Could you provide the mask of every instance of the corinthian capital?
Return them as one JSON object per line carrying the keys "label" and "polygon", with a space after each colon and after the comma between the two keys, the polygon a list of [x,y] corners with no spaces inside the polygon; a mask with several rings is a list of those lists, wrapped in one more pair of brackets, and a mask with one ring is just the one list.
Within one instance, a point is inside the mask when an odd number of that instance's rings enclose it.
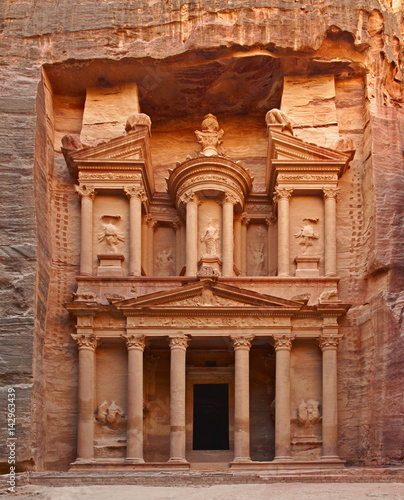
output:
{"label": "corinthian capital", "polygon": [[324,199],[325,198],[334,198],[337,202],[340,189],[339,187],[333,187],[331,188],[323,188]]}
{"label": "corinthian capital", "polygon": [[143,352],[145,347],[145,339],[144,335],[137,335],[131,334],[127,335],[123,334],[121,336],[124,340],[126,344],[126,346],[128,350],[135,349]]}
{"label": "corinthian capital", "polygon": [[199,197],[192,191],[190,192],[184,193],[180,198],[180,202],[185,205],[186,205],[191,202],[196,203],[199,205],[201,203]]}
{"label": "corinthian capital", "polygon": [[92,186],[84,185],[75,185],[75,189],[78,194],[82,197],[88,197],[92,199],[94,198],[95,194],[95,190],[94,186],[90,185]]}
{"label": "corinthian capital", "polygon": [[240,349],[245,349],[250,350],[252,342],[254,338],[254,335],[247,335],[243,336],[230,336],[230,337],[233,342],[233,346],[235,350]]}
{"label": "corinthian capital", "polygon": [[147,199],[144,188],[142,187],[137,185],[134,185],[130,186],[124,187],[124,191],[126,195],[130,198],[135,197],[139,199],[143,202]]}
{"label": "corinthian capital", "polygon": [[280,350],[291,350],[292,346],[292,342],[295,338],[295,336],[293,335],[287,335],[283,334],[277,335],[273,335],[273,336],[275,343],[275,351]]}
{"label": "corinthian capital", "polygon": [[230,204],[235,205],[237,204],[239,200],[238,201],[237,197],[232,194],[226,192],[224,196],[224,200],[223,203],[232,203]]}
{"label": "corinthian capital", "polygon": [[79,351],[81,349],[89,349],[95,351],[95,350],[97,346],[97,341],[96,337],[92,334],[71,334],[72,337],[77,343]]}
{"label": "corinthian capital", "polygon": [[273,198],[275,203],[279,201],[279,199],[288,199],[292,196],[293,192],[293,188],[281,187],[276,187],[275,190],[275,194]]}
{"label": "corinthian capital", "polygon": [[187,336],[180,334],[176,335],[173,335],[169,337],[169,341],[170,349],[178,348],[181,349],[186,350],[190,340]]}
{"label": "corinthian capital", "polygon": [[320,336],[318,340],[320,348],[322,351],[327,350],[337,350],[339,344],[342,339],[342,335],[336,334],[329,334],[327,335],[325,334]]}

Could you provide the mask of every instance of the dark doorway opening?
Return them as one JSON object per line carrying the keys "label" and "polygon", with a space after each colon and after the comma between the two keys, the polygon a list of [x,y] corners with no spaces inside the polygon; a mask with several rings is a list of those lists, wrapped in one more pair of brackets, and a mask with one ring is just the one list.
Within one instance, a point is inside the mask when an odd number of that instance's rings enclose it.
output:
{"label": "dark doorway opening", "polygon": [[228,384],[194,384],[193,432],[193,450],[229,450],[229,395]]}

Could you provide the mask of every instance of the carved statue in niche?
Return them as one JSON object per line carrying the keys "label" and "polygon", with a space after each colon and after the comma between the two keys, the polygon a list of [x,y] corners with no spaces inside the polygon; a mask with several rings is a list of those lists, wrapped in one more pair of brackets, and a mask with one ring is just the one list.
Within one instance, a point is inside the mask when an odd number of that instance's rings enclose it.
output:
{"label": "carved statue in niche", "polygon": [[302,428],[307,430],[311,428],[320,420],[320,416],[319,407],[320,403],[313,399],[309,399],[306,401],[302,400],[298,406],[297,411],[297,422]]}
{"label": "carved statue in niche", "polygon": [[173,262],[173,258],[172,249],[163,249],[157,254],[156,258],[156,262],[159,272],[160,275],[165,276],[169,276],[172,274]]}
{"label": "carved statue in niche", "polygon": [[201,238],[200,241],[205,244],[205,251],[204,256],[207,257],[217,256],[218,254],[219,233],[217,228],[213,226],[212,222],[210,222],[204,234]]}
{"label": "carved statue in niche", "polygon": [[98,407],[96,411],[96,418],[97,422],[110,428],[115,430],[125,422],[126,417],[125,412],[113,401],[109,405],[107,401],[103,401]]}
{"label": "carved statue in niche", "polygon": [[319,238],[319,233],[315,231],[311,224],[316,224],[319,219],[317,218],[304,218],[303,221],[303,225],[300,230],[296,233],[294,235],[295,238],[299,239],[299,244],[302,248],[302,253],[304,254],[308,253],[310,249]]}
{"label": "carved statue in niche", "polygon": [[101,244],[103,241],[108,250],[108,253],[117,253],[117,247],[120,242],[125,242],[125,235],[117,229],[113,222],[117,222],[121,219],[121,215],[103,215],[101,218],[103,224],[103,230],[98,236],[98,240]]}
{"label": "carved statue in niche", "polygon": [[209,113],[204,118],[202,125],[202,131],[195,131],[198,141],[202,145],[202,150],[200,154],[203,156],[216,156],[223,153],[222,152],[220,145],[222,143],[221,139],[225,131],[220,130],[219,124],[217,118],[213,115]]}
{"label": "carved statue in niche", "polygon": [[264,244],[259,243],[255,243],[249,245],[251,253],[251,261],[254,275],[262,275],[264,271],[264,264],[265,260],[264,251]]}

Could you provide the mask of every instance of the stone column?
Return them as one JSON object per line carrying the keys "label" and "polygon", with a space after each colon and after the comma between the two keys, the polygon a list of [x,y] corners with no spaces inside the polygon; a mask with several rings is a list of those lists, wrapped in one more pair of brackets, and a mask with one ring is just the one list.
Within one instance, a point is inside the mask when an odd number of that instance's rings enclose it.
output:
{"label": "stone column", "polygon": [[175,272],[177,276],[179,276],[182,268],[182,263],[181,246],[182,242],[181,237],[181,228],[182,224],[180,219],[178,216],[173,223],[173,226],[175,230],[176,234],[176,238],[175,259]]}
{"label": "stone column", "polygon": [[141,254],[142,266],[146,276],[149,276],[149,269],[148,265],[149,265],[148,259],[149,261],[148,252],[148,216],[142,216],[142,227],[141,248],[142,246]]}
{"label": "stone column", "polygon": [[144,335],[138,335],[128,334],[120,336],[125,340],[128,352],[128,389],[127,412],[127,436],[126,461],[132,463],[144,463],[143,454],[143,353],[145,345]]}
{"label": "stone column", "polygon": [[275,341],[276,361],[276,376],[275,399],[275,460],[291,460],[291,441],[290,418],[290,355],[293,339],[296,337],[289,335],[272,335]]}
{"label": "stone column", "polygon": [[241,243],[242,239],[241,234],[242,234],[241,223],[241,215],[237,215],[234,219],[234,263],[238,271],[241,272],[241,267],[242,269],[241,263],[242,259],[241,254]]}
{"label": "stone column", "polygon": [[196,276],[197,272],[198,263],[198,206],[200,203],[199,198],[193,192],[185,195],[181,198],[181,202],[186,205],[186,276]]}
{"label": "stone column", "polygon": [[245,212],[242,214],[241,221],[241,273],[244,277],[247,273],[247,226],[249,223],[250,219],[248,218],[246,213]]}
{"label": "stone column", "polygon": [[94,460],[94,422],[95,400],[95,350],[97,345],[97,341],[93,334],[73,334],[72,337],[78,344],[79,356],[78,381],[78,419],[77,442],[77,459],[83,461]]}
{"label": "stone column", "polygon": [[146,198],[145,192],[143,188],[139,186],[124,187],[125,194],[130,198],[130,218],[129,241],[129,270],[128,274],[131,276],[141,276],[141,266],[142,262],[141,258],[142,250],[142,203]]}
{"label": "stone column", "polygon": [[280,188],[275,188],[276,194],[274,199],[278,204],[278,276],[289,276],[290,259],[289,256],[289,200],[292,194],[293,190],[292,188]]}
{"label": "stone column", "polygon": [[154,228],[157,222],[153,220],[151,216],[150,215],[147,219],[148,231],[148,243],[147,247],[148,259],[148,264],[149,276],[153,276],[154,274]]}
{"label": "stone column", "polygon": [[170,462],[186,462],[186,350],[189,342],[189,338],[181,334],[170,336],[169,340],[171,353],[170,372]]}
{"label": "stone column", "polygon": [[274,227],[276,220],[275,214],[271,213],[270,217],[264,218],[267,226],[267,265],[268,275],[273,275],[273,273],[276,268],[276,263],[274,257],[276,251],[274,233]]}
{"label": "stone column", "polygon": [[342,336],[337,334],[322,334],[319,339],[320,347],[322,351],[322,406],[323,410],[322,421],[322,438],[323,442],[322,449],[322,460],[338,459],[338,423],[337,414],[338,410],[337,403],[337,349]]}
{"label": "stone column", "polygon": [[81,231],[80,254],[80,275],[93,275],[93,258],[92,254],[93,242],[93,201],[95,194],[95,190],[93,186],[82,185],[78,186],[75,186],[76,191],[81,197]]}
{"label": "stone column", "polygon": [[237,202],[237,199],[233,196],[225,192],[225,195],[222,207],[222,220],[223,228],[222,235],[223,233],[222,248],[222,275],[225,277],[230,277],[234,275],[234,228],[233,224],[234,206]]}
{"label": "stone column", "polygon": [[324,252],[325,276],[337,276],[337,263],[336,240],[336,204],[338,193],[341,188],[323,188],[324,198]]}
{"label": "stone column", "polygon": [[235,410],[234,455],[234,462],[242,462],[251,461],[250,454],[250,436],[249,413],[249,353],[254,335],[247,336],[231,336],[233,342],[235,353]]}

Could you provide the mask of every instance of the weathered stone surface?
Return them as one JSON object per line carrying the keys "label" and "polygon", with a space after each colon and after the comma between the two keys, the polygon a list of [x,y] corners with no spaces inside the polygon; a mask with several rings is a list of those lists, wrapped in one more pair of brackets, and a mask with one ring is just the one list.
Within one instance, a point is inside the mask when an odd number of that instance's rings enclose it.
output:
{"label": "weathered stone surface", "polygon": [[[342,179],[338,215],[339,234],[337,244],[341,299],[354,305],[343,324],[345,338],[340,347],[339,373],[341,455],[352,463],[395,463],[402,460],[403,368],[401,347],[403,266],[402,174],[404,130],[402,70],[402,14],[397,0],[390,9],[389,2],[333,0],[307,2],[285,1],[215,1],[187,4],[175,0],[167,2],[93,2],[84,0],[56,5],[49,1],[5,2],[1,7],[0,39],[2,96],[0,102],[1,199],[0,236],[2,343],[1,374],[5,384],[18,386],[18,409],[21,428],[18,456],[21,467],[64,469],[74,457],[76,388],[75,348],[68,336],[73,327],[63,306],[75,289],[74,277],[78,269],[79,202],[59,151],[62,135],[81,133],[87,89],[137,82],[141,110],[150,116],[154,125],[151,145],[158,192],[164,192],[167,170],[196,150],[193,133],[206,112],[216,113],[226,134],[223,145],[227,153],[250,169],[255,180],[254,189],[264,191],[265,182],[262,163],[266,156],[265,113],[288,96],[289,108],[297,106],[296,94],[301,95],[310,125],[309,141],[328,146],[330,138],[347,137],[355,143],[356,156]],[[328,91],[320,92],[318,106],[327,112],[320,118],[308,89],[290,92],[288,83],[303,78]],[[126,117],[137,110],[120,111],[119,134],[123,133]],[[257,439],[254,453],[259,457],[270,454],[261,450]]]}

